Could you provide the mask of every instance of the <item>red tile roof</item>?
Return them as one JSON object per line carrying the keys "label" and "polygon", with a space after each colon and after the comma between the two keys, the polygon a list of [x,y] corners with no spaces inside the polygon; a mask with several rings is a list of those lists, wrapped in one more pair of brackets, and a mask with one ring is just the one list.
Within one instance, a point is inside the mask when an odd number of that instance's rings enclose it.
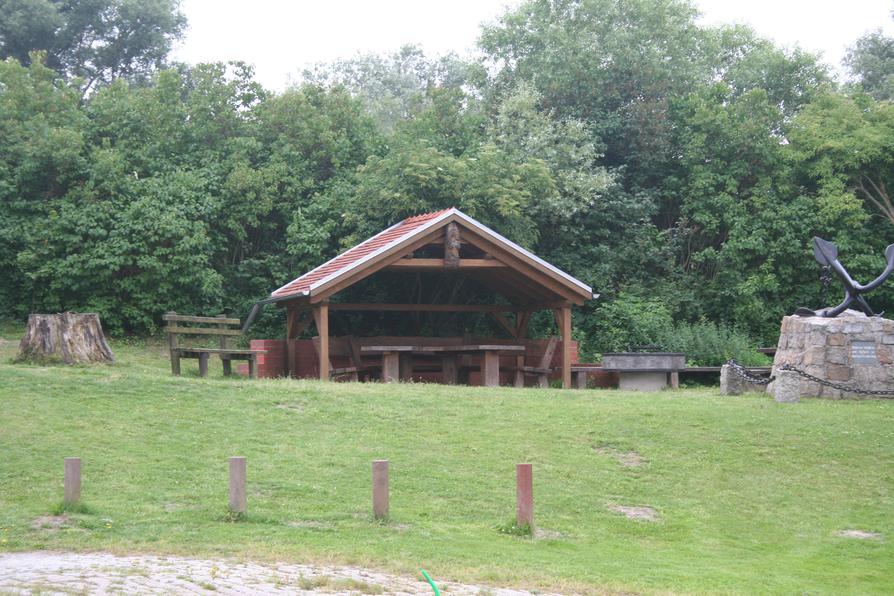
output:
{"label": "red tile roof", "polygon": [[271,297],[281,297],[307,293],[313,284],[338,272],[349,268],[363,258],[381,248],[401,239],[428,222],[439,217],[452,210],[452,208],[435,212],[413,216],[402,221],[381,232],[283,286],[272,293]]}

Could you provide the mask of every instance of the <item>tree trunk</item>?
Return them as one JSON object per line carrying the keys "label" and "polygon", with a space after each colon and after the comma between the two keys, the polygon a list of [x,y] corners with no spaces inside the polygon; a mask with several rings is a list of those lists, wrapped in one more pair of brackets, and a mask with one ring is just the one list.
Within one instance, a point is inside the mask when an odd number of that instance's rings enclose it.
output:
{"label": "tree trunk", "polygon": [[105,339],[98,314],[94,313],[73,313],[68,312],[57,314],[33,314],[29,316],[26,332],[20,343],[17,361],[45,362],[62,362],[66,364],[105,362],[114,362],[114,356]]}

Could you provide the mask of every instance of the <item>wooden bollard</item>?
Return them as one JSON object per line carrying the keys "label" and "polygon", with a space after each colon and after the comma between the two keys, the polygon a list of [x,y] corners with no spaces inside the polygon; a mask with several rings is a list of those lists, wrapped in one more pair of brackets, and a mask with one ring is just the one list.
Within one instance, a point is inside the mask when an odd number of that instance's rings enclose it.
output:
{"label": "wooden bollard", "polygon": [[247,508],[246,493],[246,457],[231,457],[229,460],[229,506],[231,511],[242,514],[246,513]]}
{"label": "wooden bollard", "polygon": [[517,493],[517,526],[523,526],[534,527],[533,504],[533,493],[532,464],[528,463],[523,463],[516,466]]}
{"label": "wooden bollard", "polygon": [[375,519],[382,519],[387,518],[389,511],[389,464],[388,460],[373,460],[372,465],[373,499],[373,511]]}
{"label": "wooden bollard", "polygon": [[81,459],[77,457],[66,457],[64,460],[64,496],[63,501],[64,505],[69,505],[74,504],[80,501],[81,485]]}

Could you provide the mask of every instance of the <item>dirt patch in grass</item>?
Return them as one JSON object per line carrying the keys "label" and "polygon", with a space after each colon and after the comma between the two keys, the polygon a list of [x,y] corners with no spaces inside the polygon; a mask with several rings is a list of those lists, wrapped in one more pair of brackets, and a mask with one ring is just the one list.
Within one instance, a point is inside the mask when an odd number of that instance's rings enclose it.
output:
{"label": "dirt patch in grass", "polygon": [[332,530],[335,526],[331,523],[314,520],[294,520],[284,523],[289,527],[298,529],[302,529],[318,531],[325,531]]}
{"label": "dirt patch in grass", "polygon": [[533,533],[533,537],[538,540],[559,540],[565,538],[565,535],[560,532],[553,530],[542,528],[536,527]]}
{"label": "dirt patch in grass", "polygon": [[40,530],[57,531],[68,525],[69,519],[68,515],[47,515],[43,516],[40,516],[31,521],[30,528],[33,530]]}
{"label": "dirt patch in grass", "polygon": [[631,519],[649,521],[657,521],[658,517],[657,511],[651,507],[645,506],[634,506],[610,505],[609,509],[614,512],[625,515],[627,518]]}
{"label": "dirt patch in grass", "polygon": [[303,413],[305,409],[304,403],[298,402],[280,402],[275,404],[276,408],[288,411],[299,413]]}
{"label": "dirt patch in grass", "polygon": [[647,462],[640,454],[635,451],[624,451],[611,446],[602,445],[593,446],[594,451],[602,455],[607,455],[612,457],[622,466],[626,468],[638,468],[644,466]]}
{"label": "dirt patch in grass", "polygon": [[881,534],[874,532],[856,529],[848,529],[842,530],[835,534],[840,537],[868,540],[876,540],[881,538]]}

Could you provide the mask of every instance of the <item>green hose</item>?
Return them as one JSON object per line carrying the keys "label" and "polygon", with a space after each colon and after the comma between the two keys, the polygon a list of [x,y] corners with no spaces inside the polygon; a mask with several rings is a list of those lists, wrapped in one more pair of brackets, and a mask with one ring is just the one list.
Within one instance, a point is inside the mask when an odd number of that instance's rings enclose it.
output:
{"label": "green hose", "polygon": [[429,575],[424,569],[420,569],[421,573],[431,586],[434,592],[435,596],[440,596],[440,593],[436,585],[432,579]]}

